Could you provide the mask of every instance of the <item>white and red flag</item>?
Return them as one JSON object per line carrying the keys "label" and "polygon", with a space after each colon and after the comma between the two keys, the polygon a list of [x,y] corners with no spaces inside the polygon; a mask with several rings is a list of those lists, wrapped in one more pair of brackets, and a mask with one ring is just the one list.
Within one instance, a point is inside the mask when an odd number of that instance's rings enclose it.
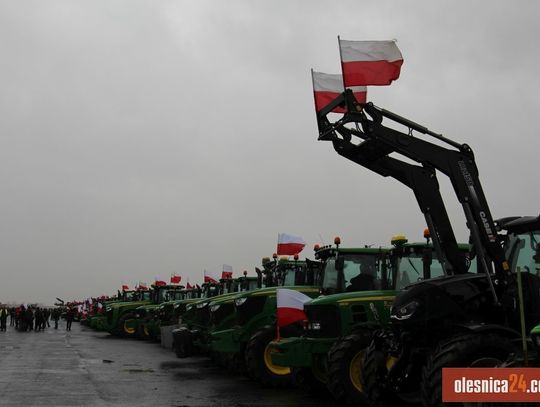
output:
{"label": "white and red flag", "polygon": [[191,289],[195,287],[191,285],[189,281],[188,280],[186,287],[187,289]]}
{"label": "white and red flag", "polygon": [[[343,78],[341,74],[329,74],[318,72],[312,70],[312,78],[315,104],[316,112],[320,111],[339,95],[344,92]],[[367,99],[367,90],[366,86],[354,86],[350,88],[358,102],[365,103]],[[339,113],[343,113],[347,110],[342,107],[336,107],[332,112]]]}
{"label": "white and red flag", "polygon": [[212,273],[206,270],[204,270],[204,283],[218,283],[218,278]]}
{"label": "white and red flag", "polygon": [[286,326],[298,321],[306,320],[307,317],[304,311],[304,304],[312,299],[308,296],[298,291],[284,288],[276,288],[277,314],[277,322],[278,328]]}
{"label": "white and red flag", "polygon": [[284,233],[279,233],[278,236],[277,251],[277,255],[292,255],[300,253],[304,247],[305,247],[306,243],[302,237],[291,235]]}
{"label": "white and red flag", "polygon": [[181,281],[181,276],[180,276],[175,273],[171,275],[170,282],[172,284],[179,284]]}
{"label": "white and red flag", "polygon": [[222,273],[222,278],[225,279],[231,279],[233,275],[233,270],[232,266],[225,264],[223,264]]}
{"label": "white and red flag", "polygon": [[400,70],[403,63],[403,57],[395,41],[355,41],[343,40],[338,37],[340,51],[344,85],[345,87],[356,86],[383,85],[390,85],[392,81],[398,79],[400,74]]}
{"label": "white and red flag", "polygon": [[158,279],[158,277],[155,277],[154,285],[157,287],[164,286],[166,285],[166,281]]}
{"label": "white and red flag", "polygon": [[138,289],[141,290],[146,290],[147,288],[147,284],[144,282],[140,282],[140,280],[137,286]]}
{"label": "white and red flag", "polygon": [[122,286],[122,290],[124,291],[129,290],[129,289],[128,285],[124,284]]}

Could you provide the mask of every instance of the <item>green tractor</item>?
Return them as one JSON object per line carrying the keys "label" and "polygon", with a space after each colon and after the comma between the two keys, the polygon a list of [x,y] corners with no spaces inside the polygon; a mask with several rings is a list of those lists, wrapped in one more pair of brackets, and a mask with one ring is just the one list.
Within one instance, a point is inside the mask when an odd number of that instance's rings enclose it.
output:
{"label": "green tractor", "polygon": [[[290,369],[272,365],[268,344],[276,337],[276,287],[286,287],[303,293],[312,298],[319,296],[320,261],[307,261],[291,260],[284,258],[278,260],[276,255],[273,260],[263,259],[263,270],[259,274],[267,287],[240,294],[234,299],[235,309],[235,319],[233,327],[221,330],[213,330],[211,334],[211,351],[220,354],[219,359],[232,361],[232,365],[245,367],[247,375],[267,386],[279,386],[290,383],[291,373]],[[302,329],[295,323],[281,330],[281,337],[297,336]],[[214,308],[214,313],[220,312],[219,308]]]}
{"label": "green tractor", "polygon": [[[271,346],[272,364],[292,369],[294,380],[298,386],[310,391],[317,391],[326,387],[341,405],[355,405],[367,402],[361,382],[360,372],[362,359],[374,331],[388,325],[391,305],[398,291],[410,283],[443,275],[443,270],[427,234],[427,243],[410,243],[402,236],[395,236],[392,240],[393,248],[346,248],[326,246],[317,250],[316,256],[325,263],[321,289],[324,295],[305,304],[304,309],[308,318],[303,336],[272,341]],[[459,245],[464,254],[469,250],[469,245]]]}
{"label": "green tractor", "polygon": [[138,296],[140,295],[138,290],[123,290],[118,292],[116,298],[112,298],[107,300],[103,300],[99,299],[93,305],[95,308],[95,312],[89,320],[89,326],[94,329],[100,331],[108,331],[107,327],[108,327],[106,311],[108,306],[116,303],[138,301],[140,297]]}
{"label": "green tractor", "polygon": [[218,295],[201,299],[188,305],[186,312],[182,315],[180,327],[174,331],[174,347],[177,357],[182,358],[188,357],[197,354],[209,354],[210,348],[210,338],[209,334],[211,327],[215,327],[216,322],[212,320],[210,309],[216,310],[220,309],[219,316],[222,321],[216,326],[227,326],[227,322],[234,318],[233,300],[239,293],[252,290],[260,287],[260,280],[256,277],[247,277],[247,272],[244,272],[244,276],[234,279],[220,279],[220,285],[221,289]]}
{"label": "green tractor", "polygon": [[126,322],[133,319],[135,309],[142,305],[151,304],[151,300],[152,290],[137,290],[133,292],[130,301],[113,302],[105,306],[105,318],[100,319],[98,322],[98,329],[106,331],[116,336],[129,337],[133,337],[137,331]]}
{"label": "green tractor", "polygon": [[161,332],[160,329],[160,320],[155,317],[159,309],[160,304],[174,300],[183,300],[184,286],[174,285],[152,285],[152,303],[143,305],[135,309],[133,315],[133,319],[126,321],[126,327],[131,330],[135,331],[137,336],[142,339],[146,339],[159,340]]}

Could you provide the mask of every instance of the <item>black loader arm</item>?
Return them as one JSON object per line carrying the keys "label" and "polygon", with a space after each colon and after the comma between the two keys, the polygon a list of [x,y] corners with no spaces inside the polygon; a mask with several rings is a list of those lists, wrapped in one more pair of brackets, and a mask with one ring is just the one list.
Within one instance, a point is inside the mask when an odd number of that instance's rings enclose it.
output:
{"label": "black loader arm", "polygon": [[342,127],[336,130],[341,136],[332,139],[334,148],[338,154],[384,177],[391,177],[413,190],[418,204],[425,218],[432,237],[437,255],[447,274],[462,274],[467,272],[467,266],[463,252],[459,251],[457,243],[439,188],[434,168],[413,165],[385,155],[385,147],[375,140],[368,140],[358,145],[352,144],[352,133],[357,131]]}
{"label": "black loader arm", "polygon": [[[353,136],[360,138],[362,141],[359,146],[369,142],[370,150],[369,157],[378,162],[384,157],[389,158],[390,154],[397,153],[422,165],[424,169],[434,168],[449,177],[456,195],[463,208],[479,261],[479,265],[487,274],[492,271],[491,263],[500,283],[506,282],[509,267],[502,246],[502,239],[496,232],[496,228],[479,179],[479,174],[472,149],[467,144],[459,144],[431,131],[424,127],[407,119],[369,103],[359,104],[350,90],[346,90],[327,106],[318,113],[319,140],[337,140],[339,133],[345,142]],[[347,111],[340,119],[332,124],[326,116],[337,106],[346,107]],[[405,133],[383,125],[383,117],[405,127],[409,131]],[[439,144],[427,141],[413,135],[413,131],[419,132],[437,139]],[[435,224],[435,230],[444,230],[451,225],[447,219],[434,219],[435,222],[442,222],[441,226]],[[451,256],[445,242],[442,248],[450,262]],[[414,189],[416,195],[431,195],[424,190]],[[357,128],[345,127],[353,123]],[[456,273],[461,269],[456,266]],[[497,298],[493,288],[495,300]],[[371,167],[373,171],[380,173]]]}

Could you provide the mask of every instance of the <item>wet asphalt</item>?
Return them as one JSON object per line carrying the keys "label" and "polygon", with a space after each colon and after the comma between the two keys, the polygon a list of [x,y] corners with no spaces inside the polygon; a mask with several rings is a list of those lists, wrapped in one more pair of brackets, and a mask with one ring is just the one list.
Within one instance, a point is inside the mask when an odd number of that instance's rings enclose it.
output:
{"label": "wet asphalt", "polygon": [[50,328],[40,332],[19,332],[9,326],[7,332],[0,332],[0,406],[152,406],[166,406],[273,407],[277,406],[292,407],[308,406],[323,407],[336,405],[329,395],[309,395],[297,389],[267,389],[243,376],[215,366],[209,359],[202,357],[179,359],[170,351],[161,347],[157,343],[116,338],[106,333],[96,332],[75,322],[70,332],[65,331],[65,325],[61,322],[58,330]]}

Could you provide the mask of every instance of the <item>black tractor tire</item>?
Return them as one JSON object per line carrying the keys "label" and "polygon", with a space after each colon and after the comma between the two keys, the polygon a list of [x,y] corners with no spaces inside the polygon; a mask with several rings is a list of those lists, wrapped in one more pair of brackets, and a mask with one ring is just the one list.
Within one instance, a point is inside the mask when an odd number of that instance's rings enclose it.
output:
{"label": "black tractor tire", "polygon": [[270,356],[270,352],[268,347],[269,343],[275,339],[276,335],[276,328],[272,326],[267,326],[262,328],[253,334],[247,344],[245,352],[245,358],[246,372],[249,377],[267,387],[284,387],[291,384],[292,376],[291,369],[278,366],[272,364]]}
{"label": "black tractor tire", "polygon": [[137,336],[139,339],[146,340],[150,340],[151,338],[148,332],[145,328],[145,324],[143,323],[142,323],[138,325],[137,330]]}
{"label": "black tractor tire", "polygon": [[125,327],[125,322],[130,319],[132,319],[136,316],[132,313],[128,312],[120,317],[118,321],[118,331],[120,336],[124,338],[135,338],[137,333],[136,330],[137,329],[129,330]]}
{"label": "black tractor tire", "polygon": [[178,358],[185,358],[194,355],[194,348],[191,335],[189,330],[184,328],[180,328],[175,334],[174,341],[174,347],[175,353]]}
{"label": "black tractor tire", "polygon": [[337,341],[328,352],[328,369],[327,388],[340,405],[356,406],[361,405],[367,405],[368,401],[367,397],[364,391],[362,380],[362,365],[366,349],[369,344],[371,336],[370,333],[353,333]]}
{"label": "black tractor tire", "polygon": [[325,382],[321,381],[319,377],[315,374],[311,368],[301,367],[303,368],[292,368],[292,381],[295,387],[297,387],[307,393],[315,396],[319,395],[328,394],[328,390]]}
{"label": "black tractor tire", "polygon": [[385,350],[381,350],[375,341],[372,341],[366,350],[362,366],[362,381],[365,394],[369,400],[370,406],[375,407],[382,407],[405,406],[406,404],[402,401],[385,386],[386,376],[388,372],[387,364],[388,356]]}
{"label": "black tractor tire", "polygon": [[[466,334],[454,337],[439,344],[435,350],[429,355],[422,372],[422,378],[421,397],[423,406],[436,407],[443,406],[442,397],[442,367],[494,367],[504,362],[513,351],[514,347],[509,339],[497,334],[491,333],[484,334]],[[461,404],[457,403],[452,405],[458,406]]]}

